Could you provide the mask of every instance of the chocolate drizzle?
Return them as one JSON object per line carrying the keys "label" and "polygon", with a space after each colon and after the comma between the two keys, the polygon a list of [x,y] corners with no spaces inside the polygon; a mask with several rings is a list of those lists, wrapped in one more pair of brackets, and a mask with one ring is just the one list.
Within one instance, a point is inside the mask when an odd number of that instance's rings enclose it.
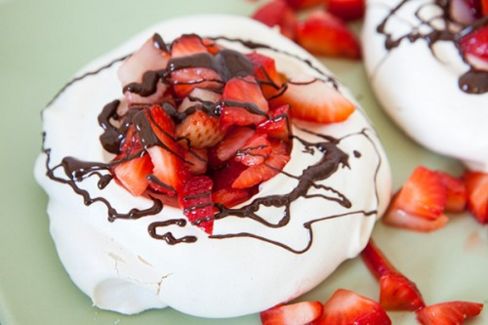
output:
{"label": "chocolate drizzle", "polygon": [[[488,17],[481,18],[470,25],[464,25],[454,20],[450,14],[450,4],[452,0],[436,0],[420,5],[415,12],[415,16],[419,22],[419,26],[412,26],[412,31],[401,36],[395,39],[392,34],[386,30],[387,23],[401,11],[403,7],[412,2],[414,0],[402,0],[402,1],[392,8],[391,8],[386,16],[377,27],[376,31],[385,36],[385,48],[390,51],[398,47],[405,39],[412,43],[423,39],[427,44],[434,56],[435,54],[433,48],[436,43],[441,41],[445,41],[454,43],[460,55],[465,63],[469,66],[469,70],[462,74],[458,80],[458,86],[464,92],[471,94],[482,94],[488,92],[488,71],[483,71],[476,68],[473,64],[469,62],[459,46],[459,41],[466,35],[480,27],[488,25]],[[424,19],[421,14],[422,10],[429,6],[435,6],[441,10],[441,15],[432,18],[428,20]],[[426,27],[429,31],[425,33],[421,32],[421,27]],[[435,26],[440,23],[441,27]]]}
{"label": "chocolate drizzle", "polygon": [[[291,140],[304,147],[304,154],[321,155],[319,160],[302,171],[301,175],[292,175],[280,170],[281,174],[299,181],[294,189],[286,194],[259,197],[239,208],[226,208],[217,204],[218,213],[214,216],[215,222],[227,218],[248,218],[265,226],[273,228],[285,227],[293,217],[290,212],[292,203],[300,198],[311,198],[327,200],[349,210],[353,208],[351,201],[343,194],[323,183],[341,168],[350,168],[349,155],[339,148],[340,141],[351,136],[364,136],[373,146],[378,159],[374,177],[376,199],[379,204],[378,190],[376,182],[382,162],[381,155],[374,141],[368,136],[368,128],[338,139],[328,136],[301,129],[317,138],[318,142],[311,142],[294,135]],[[106,205],[109,222],[118,219],[135,219],[158,214],[163,210],[162,201],[148,193],[148,197],[154,204],[146,209],[133,209],[125,213],[118,212],[105,197],[92,197],[89,192],[81,188],[81,183],[89,177],[99,177],[98,186],[101,191],[112,181],[110,170],[122,162],[144,154],[144,150],[139,151],[126,158],[108,163],[80,161],[72,157],[64,157],[59,164],[51,167],[51,150],[43,147],[46,158],[46,174],[51,180],[71,186],[72,190],[83,198],[84,204],[88,206],[96,202]],[[151,96],[156,90],[158,82],[167,80],[174,71],[187,68],[208,68],[218,72],[219,76],[224,82],[234,77],[244,77],[252,73],[252,64],[241,53],[231,50],[222,50],[218,55],[212,56],[208,54],[199,54],[188,57],[172,59],[165,70],[145,73],[142,84],[129,84],[124,91],[131,91],[143,96]],[[150,122],[152,117],[144,105],[131,109],[127,115],[119,116],[117,112],[120,101],[113,101],[105,106],[98,117],[99,124],[104,131],[100,138],[103,148],[109,152],[117,154],[129,125],[134,124],[144,149],[157,145],[171,152],[155,135]],[[247,237],[263,241],[297,254],[305,253],[311,246],[313,241],[312,225],[318,222],[348,216],[358,215],[365,217],[376,214],[376,210],[367,211],[353,210],[344,213],[327,216],[312,220],[302,224],[308,233],[308,243],[301,249],[296,249],[281,243],[251,233],[217,234],[208,237],[217,240]],[[197,242],[197,236],[184,236],[178,239],[169,231],[161,234],[160,229],[173,226],[183,228],[189,226],[186,219],[170,219],[150,223],[148,227],[149,235],[170,245]],[[305,63],[323,76],[325,80],[337,87],[336,81],[311,63],[296,56],[259,43],[222,37],[217,37],[212,40],[222,40],[240,43],[250,49],[263,48],[291,56]],[[215,115],[220,114],[220,108],[224,105],[242,107],[256,114],[265,114],[258,108],[245,103],[231,102],[212,103],[191,99],[200,103],[199,108]],[[284,209],[283,217],[277,222],[273,223],[258,215],[260,207],[275,207]],[[178,112],[172,104],[164,102],[162,106],[175,120],[182,120],[185,116]],[[66,85],[63,90],[79,80],[97,73],[119,61],[118,59],[95,71],[85,74],[83,78],[77,78]],[[168,46],[155,33],[153,40],[158,47]],[[160,186],[168,187],[152,175],[148,178]],[[190,108],[183,114],[191,114],[196,108]],[[319,193],[310,193],[311,189],[323,191]],[[208,220],[200,219],[194,225]],[[311,83],[322,79],[317,79],[305,83]],[[356,158],[361,156],[354,151]]]}

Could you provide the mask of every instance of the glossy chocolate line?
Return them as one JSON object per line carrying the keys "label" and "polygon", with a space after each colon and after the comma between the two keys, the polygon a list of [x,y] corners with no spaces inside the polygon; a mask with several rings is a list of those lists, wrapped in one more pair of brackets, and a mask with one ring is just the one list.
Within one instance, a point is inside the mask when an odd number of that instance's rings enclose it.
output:
{"label": "glossy chocolate line", "polygon": [[[414,14],[420,24],[419,26],[412,26],[412,31],[395,39],[393,38],[393,34],[386,31],[386,26],[390,19],[396,15],[404,6],[412,0],[403,0],[392,8],[377,27],[376,31],[385,37],[384,45],[387,51],[391,51],[399,46],[403,40],[407,40],[412,43],[420,40],[424,40],[432,53],[437,59],[433,48],[436,43],[442,41],[446,41],[454,43],[462,59],[470,68],[458,78],[458,87],[464,92],[470,94],[483,94],[488,92],[488,71],[483,71],[479,70],[468,61],[459,45],[461,38],[472,32],[482,26],[488,25],[488,17],[484,17],[477,20],[472,24],[467,26],[455,21],[451,18],[449,13],[451,0],[434,0],[418,7]],[[428,20],[423,19],[420,12],[426,7],[432,5],[438,7],[443,13]],[[425,34],[420,33],[421,26],[426,26],[432,30]],[[444,28],[440,29],[433,24],[437,20],[442,20]]]}
{"label": "glossy chocolate line", "polygon": [[181,243],[193,243],[197,241],[197,237],[193,236],[184,236],[180,238],[175,238],[171,232],[167,232],[161,235],[157,233],[158,228],[166,227],[174,225],[181,227],[185,227],[188,222],[184,219],[172,219],[167,221],[155,222],[151,223],[148,227],[148,232],[151,237],[159,240],[163,240],[169,245],[175,245]]}

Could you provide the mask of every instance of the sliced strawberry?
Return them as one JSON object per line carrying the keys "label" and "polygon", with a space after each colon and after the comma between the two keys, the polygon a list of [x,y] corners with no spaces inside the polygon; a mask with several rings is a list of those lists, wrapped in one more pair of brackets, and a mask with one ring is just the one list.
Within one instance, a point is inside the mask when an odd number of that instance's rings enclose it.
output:
{"label": "sliced strawberry", "polygon": [[371,239],[361,254],[363,260],[369,269],[380,282],[380,303],[383,308],[387,310],[417,310],[425,306],[422,296],[414,283],[397,271]]}
{"label": "sliced strawberry", "polygon": [[266,25],[271,27],[275,26],[279,26],[281,33],[290,39],[294,39],[296,34],[297,20],[295,14],[291,8],[287,5],[285,1],[281,0],[273,0],[260,7],[252,16],[252,18]]}
{"label": "sliced strawberry", "polygon": [[422,166],[418,166],[414,171],[395,198],[391,205],[393,209],[399,209],[411,214],[431,220],[437,219],[444,211],[447,199],[447,191],[442,182],[441,178],[437,172],[428,169]]}
{"label": "sliced strawberry", "polygon": [[232,125],[238,125],[242,126],[255,124],[256,125],[263,121],[267,118],[266,114],[268,110],[268,103],[255,79],[250,76],[243,78],[234,78],[228,81],[225,86],[222,98],[224,105],[221,112],[221,126],[225,129]]}
{"label": "sliced strawberry", "polygon": [[202,41],[208,52],[214,55],[218,54],[221,50],[222,48],[212,40],[207,38],[203,38]]}
{"label": "sliced strawberry", "polygon": [[212,192],[213,182],[208,176],[194,176],[187,181],[184,186],[179,197],[180,204],[183,209],[183,211],[191,223],[203,229],[207,234],[212,234],[213,228],[214,216],[216,211],[212,199]]}
{"label": "sliced strawberry", "polygon": [[479,172],[466,172],[464,176],[466,187],[468,194],[468,208],[471,212],[477,219],[480,223],[484,224],[488,223],[488,174]]}
{"label": "sliced strawberry", "polygon": [[214,181],[214,187],[215,191],[223,189],[231,188],[232,184],[247,167],[240,163],[233,160],[229,160],[225,165],[225,166],[219,169],[214,171],[211,176]]}
{"label": "sliced strawberry", "polygon": [[323,2],[323,0],[285,0],[288,4],[291,7],[296,10],[299,10],[308,8],[321,5]]}
{"label": "sliced strawberry", "polygon": [[488,16],[488,0],[481,0],[481,12],[483,17]]}
{"label": "sliced strawberry", "polygon": [[235,160],[238,161],[247,166],[253,166],[258,165],[262,163],[269,158],[272,150],[270,142],[267,139],[267,134],[256,134],[246,142],[244,146],[237,151]]}
{"label": "sliced strawberry", "polygon": [[201,107],[204,102],[216,103],[220,101],[221,95],[215,92],[206,89],[194,88],[189,96],[184,98],[184,99],[178,107],[178,112],[183,112],[192,107]]}
{"label": "sliced strawberry", "polygon": [[487,68],[484,70],[488,70],[488,25],[485,25],[476,29],[470,33],[461,38],[459,42],[459,46],[461,50],[469,61],[478,65],[482,68]]}
{"label": "sliced strawberry", "polygon": [[142,195],[145,191],[148,185],[148,181],[147,177],[151,174],[153,167],[151,160],[148,155],[143,155],[142,157],[136,158],[117,164],[113,171],[117,180],[133,195],[136,196]]}
{"label": "sliced strawberry", "polygon": [[269,115],[270,117],[269,119],[259,124],[255,130],[259,133],[266,134],[270,137],[280,139],[285,141],[289,141],[290,131],[290,127],[288,118],[289,110],[289,105],[283,105],[271,111]]}
{"label": "sliced strawberry", "polygon": [[365,12],[365,0],[326,0],[326,5],[328,13],[329,12],[335,16],[347,21],[359,19],[363,17]]}
{"label": "sliced strawberry", "polygon": [[121,144],[120,149],[120,154],[114,159],[117,160],[123,159],[141,152],[143,148],[142,144],[134,126],[132,124],[128,129]]}
{"label": "sliced strawberry", "polygon": [[262,91],[266,98],[270,98],[278,94],[285,81],[285,79],[282,75],[277,72],[275,63],[274,59],[256,52],[246,54],[246,56],[252,63],[254,67],[254,74],[256,78],[259,82],[261,86]]}
{"label": "sliced strawberry", "polygon": [[450,325],[463,324],[466,319],[479,315],[483,307],[483,304],[460,301],[454,301],[450,302],[446,302],[432,305],[417,311],[417,318],[422,325]]}
{"label": "sliced strawberry", "polygon": [[441,179],[441,182],[447,191],[446,211],[453,212],[461,212],[465,210],[467,201],[467,194],[466,187],[462,179],[460,179],[443,172],[438,172]]}
{"label": "sliced strawberry", "polygon": [[338,288],[328,301],[324,303],[324,308],[322,316],[313,325],[350,325],[354,324],[361,325],[387,325],[391,324],[391,321],[386,313],[377,302],[348,290]]}
{"label": "sliced strawberry", "polygon": [[[218,73],[208,68],[194,67],[196,68],[186,68],[172,72],[170,80],[174,87],[174,92],[178,97],[182,98],[191,93],[193,89],[198,88],[209,89],[213,90],[222,88],[221,79]],[[175,58],[204,53],[209,53],[201,38],[193,34],[191,35],[185,35],[174,41],[171,50],[171,57]]]}
{"label": "sliced strawberry", "polygon": [[159,143],[148,148],[147,149],[154,167],[152,185],[154,185],[156,190],[173,195],[181,189],[184,182],[187,177],[187,173],[184,167],[184,157],[183,150],[176,141],[175,137],[175,127],[173,122],[169,116],[160,106],[154,105],[146,112],[146,116],[151,126],[152,130],[159,140]]}
{"label": "sliced strawberry", "polygon": [[[250,191],[241,189],[224,188],[217,191],[212,194],[213,201],[217,204],[220,204],[227,208],[231,208],[237,205],[246,201],[251,198],[253,194]],[[256,191],[257,193],[257,188]]]}
{"label": "sliced strawberry", "polygon": [[219,143],[216,150],[216,155],[220,161],[225,161],[229,159],[234,156],[239,149],[252,137],[255,131],[247,127],[238,127],[229,131],[224,140]]}
{"label": "sliced strawberry", "polygon": [[387,224],[393,226],[412,230],[422,232],[431,232],[439,229],[445,226],[449,220],[446,215],[442,214],[435,219],[427,219],[423,217],[419,217],[418,215],[411,214],[400,209],[389,209],[383,218],[383,221]]}
{"label": "sliced strawberry", "polygon": [[265,311],[261,312],[260,317],[263,325],[290,325],[307,324],[315,320],[321,316],[323,311],[323,307],[321,303],[317,301],[310,302],[302,302],[286,305],[279,305]]}
{"label": "sliced strawberry", "polygon": [[232,188],[241,189],[252,187],[272,178],[280,172],[288,162],[290,159],[286,144],[280,141],[277,145],[272,143],[272,152],[269,158],[266,159],[262,164],[250,167],[243,171],[232,184]]}
{"label": "sliced strawberry", "polygon": [[190,172],[194,175],[198,175],[205,174],[207,170],[208,160],[208,154],[206,149],[200,149],[192,148],[185,152],[185,164],[189,172]]}
{"label": "sliced strawberry", "polygon": [[[345,120],[355,111],[355,105],[343,96],[339,91],[319,79],[311,83],[305,82],[289,83],[285,92],[280,96],[270,101],[274,107],[290,104],[290,112],[292,117],[304,120],[321,123],[327,123],[340,122]],[[310,77],[309,80],[314,78]]]}
{"label": "sliced strawberry", "polygon": [[299,22],[297,30],[297,42],[307,50],[314,54],[319,55],[339,57],[354,59],[359,59],[361,55],[360,45],[356,37],[341,20],[321,10],[313,13],[303,22]]}
{"label": "sliced strawberry", "polygon": [[185,139],[191,147],[198,148],[205,148],[210,147],[220,142],[224,135],[220,127],[218,118],[210,116],[204,112],[198,110],[186,117],[176,128],[176,135],[178,139]]}

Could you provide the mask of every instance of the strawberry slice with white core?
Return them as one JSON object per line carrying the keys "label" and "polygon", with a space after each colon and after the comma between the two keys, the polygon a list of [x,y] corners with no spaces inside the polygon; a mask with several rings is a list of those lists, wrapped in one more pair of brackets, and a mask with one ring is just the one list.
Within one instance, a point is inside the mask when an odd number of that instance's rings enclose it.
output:
{"label": "strawberry slice with white core", "polygon": [[467,194],[466,187],[462,179],[454,177],[446,173],[442,172],[438,172],[442,183],[447,191],[446,211],[453,212],[461,212],[465,210],[467,201]]}
{"label": "strawberry slice with white core", "polygon": [[145,191],[148,185],[148,181],[147,177],[151,174],[153,167],[151,160],[148,155],[143,155],[142,157],[136,158],[117,164],[113,171],[117,180],[133,195],[136,196],[142,195]]}
{"label": "strawberry slice with white core", "polygon": [[318,10],[313,13],[304,21],[298,24],[297,33],[297,41],[300,45],[313,54],[326,56],[339,57],[354,59],[361,59],[361,51],[359,43],[356,37],[341,20],[322,10]]}
{"label": "strawberry slice with white core", "polygon": [[292,325],[307,324],[314,321],[322,315],[323,307],[321,303],[317,301],[307,302],[301,302],[293,304],[284,305],[280,305],[264,311],[260,315],[261,321],[263,325]]}
{"label": "strawberry slice with white core", "polygon": [[270,157],[266,159],[263,163],[255,166],[249,167],[240,174],[232,184],[232,188],[237,189],[243,189],[252,187],[272,178],[280,172],[288,162],[290,159],[286,144],[282,142],[277,143],[272,143],[272,151]]}
{"label": "strawberry slice with white core", "polygon": [[453,301],[451,302],[447,302],[431,305],[417,311],[417,318],[420,323],[424,325],[458,325],[463,324],[465,320],[479,315],[483,307],[483,304],[470,302],[458,301]]}
{"label": "strawberry slice with white core", "polygon": [[288,117],[289,113],[289,105],[284,105],[272,110],[269,114],[270,118],[267,120],[259,124],[256,129],[256,133],[266,134],[270,137],[283,140],[285,141],[289,141],[290,129]]}
{"label": "strawberry slice with white core", "polygon": [[184,213],[191,223],[203,229],[207,234],[212,234],[213,228],[214,216],[216,211],[212,199],[212,194],[213,182],[208,176],[193,176],[184,185],[180,193],[179,200]]}
{"label": "strawberry slice with white core", "polygon": [[267,119],[268,103],[255,79],[251,75],[244,78],[234,78],[228,81],[223,92],[222,99],[224,104],[222,109],[220,118],[222,128],[226,130],[229,126],[236,125],[242,126],[251,125],[256,125]]}
{"label": "strawberry slice with white core", "polygon": [[178,139],[184,139],[191,147],[198,148],[203,148],[210,147],[220,142],[225,134],[220,130],[219,119],[204,112],[199,110],[198,110],[186,117],[176,128],[176,135]]}
{"label": "strawberry slice with white core", "polygon": [[468,194],[468,209],[475,217],[480,223],[484,224],[488,223],[488,173],[474,172],[465,172],[464,178]]}
{"label": "strawberry slice with white core", "polygon": [[229,159],[234,156],[239,149],[252,137],[255,131],[250,128],[246,127],[237,127],[236,129],[230,130],[226,136],[218,145],[216,151],[217,158],[221,161],[225,161]]}
{"label": "strawberry slice with white core", "polygon": [[347,21],[359,19],[363,17],[365,12],[365,0],[325,0],[327,11],[335,16]]}
{"label": "strawberry slice with white core", "polygon": [[201,107],[203,103],[216,103],[220,101],[221,95],[215,92],[206,89],[194,88],[189,96],[184,99],[178,107],[178,112],[183,112],[192,107]]}
{"label": "strawberry slice with white core", "polygon": [[247,166],[253,166],[258,165],[262,163],[269,158],[272,150],[270,142],[267,139],[267,134],[256,134],[246,142],[244,146],[237,151],[235,160],[238,161]]}
{"label": "strawberry slice with white core", "polygon": [[208,154],[207,149],[190,148],[185,154],[185,165],[189,172],[195,175],[200,175],[205,174],[207,170],[208,160]]}
{"label": "strawberry slice with white core", "polygon": [[351,325],[355,324],[362,325],[390,325],[391,321],[386,313],[383,309],[377,302],[348,290],[342,289],[338,289],[327,302],[324,303],[324,307],[322,317],[315,321],[313,325]]}
{"label": "strawberry slice with white core", "polygon": [[447,202],[447,190],[443,183],[439,174],[421,166],[416,168],[401,190],[395,195],[383,220],[387,224],[399,227],[425,232],[433,231],[442,227],[447,223],[448,219],[443,213]]}
{"label": "strawberry slice with white core", "polygon": [[415,284],[402,274],[398,272],[371,239],[361,254],[362,259],[376,279],[380,280],[380,303],[383,308],[387,310],[417,310],[425,306],[423,299]]}
{"label": "strawberry slice with white core", "polygon": [[207,47],[205,45],[202,39],[198,35],[192,34],[188,34],[180,37],[175,40],[174,41],[171,47],[171,57],[174,58],[189,56],[201,53],[208,53]]}
{"label": "strawberry slice with white core", "polygon": [[297,20],[294,12],[287,4],[284,0],[273,0],[260,7],[252,16],[252,18],[270,27],[278,26],[282,34],[290,39],[294,39],[296,34]]}
{"label": "strawberry slice with white core", "polygon": [[275,61],[271,58],[262,54],[255,52],[246,54],[246,56],[253,65],[254,69],[254,74],[256,78],[260,83],[262,91],[266,98],[270,98],[278,94],[281,88],[286,80],[276,69]]}
{"label": "strawberry slice with white core", "polygon": [[355,105],[345,97],[331,85],[327,84],[323,81],[319,80],[312,81],[313,77],[302,76],[295,81],[290,81],[285,92],[280,96],[272,100],[272,106],[275,107],[290,104],[290,113],[292,117],[312,122],[325,123],[341,122],[347,119],[355,110]]}

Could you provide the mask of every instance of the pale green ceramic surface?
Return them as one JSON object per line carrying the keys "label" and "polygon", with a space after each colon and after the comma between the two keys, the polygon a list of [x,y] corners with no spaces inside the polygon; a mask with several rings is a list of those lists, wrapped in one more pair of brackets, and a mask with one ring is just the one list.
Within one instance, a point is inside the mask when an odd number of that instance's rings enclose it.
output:
{"label": "pale green ceramic surface", "polygon": [[[145,324],[259,324],[257,315],[228,320],[208,320],[190,317],[169,309],[153,311],[130,317],[100,310],[91,306],[90,300],[74,286],[60,264],[48,231],[48,222],[46,211],[47,196],[35,183],[32,174],[34,159],[40,150],[41,140],[40,110],[64,83],[82,66],[146,27],[165,18],[194,13],[229,13],[247,15],[254,9],[254,5],[243,0],[222,1],[182,0],[175,1],[153,0],[124,2],[115,0],[55,1],[0,0],[0,282],[0,321],[3,325],[60,324],[105,324],[116,325]],[[433,303],[447,300],[459,299],[488,302],[488,240],[487,227],[482,227],[466,214],[453,217],[446,228],[433,234],[427,235],[389,228],[380,224],[375,230],[374,237],[397,267],[417,283],[427,302]],[[391,162],[396,188],[404,181],[414,167],[420,164],[449,171],[460,171],[460,164],[433,154],[415,144],[396,128],[380,109],[370,90],[361,64],[335,60],[325,60],[327,64],[358,98],[374,123],[382,139]],[[332,277],[301,299],[325,299],[338,287],[348,288],[374,298],[378,296],[378,285],[358,259],[343,264]],[[391,313],[394,324],[415,324],[413,314]],[[488,311],[484,313],[474,324],[488,324]]]}

